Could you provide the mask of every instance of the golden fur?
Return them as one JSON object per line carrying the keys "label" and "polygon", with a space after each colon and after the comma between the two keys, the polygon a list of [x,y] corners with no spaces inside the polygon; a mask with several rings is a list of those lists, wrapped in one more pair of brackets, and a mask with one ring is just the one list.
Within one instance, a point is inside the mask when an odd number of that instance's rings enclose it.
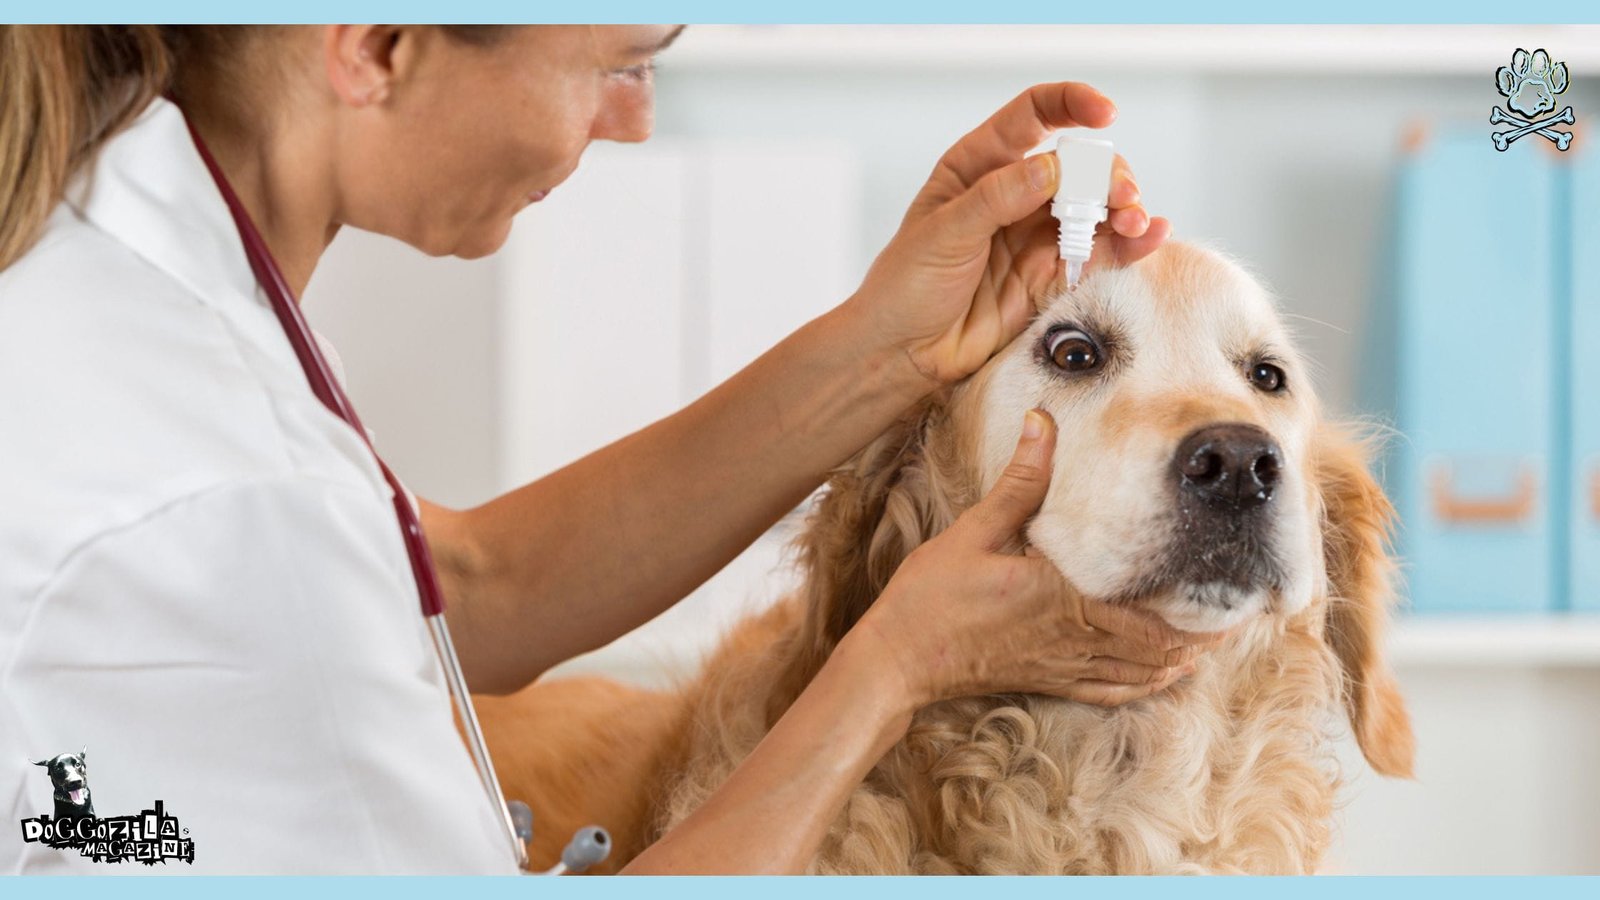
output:
{"label": "golden fur", "polygon": [[[1183,383],[1184,369],[1167,360],[1139,388],[1137,373],[1102,403],[1034,379],[1025,346],[1031,332],[967,382],[922,403],[833,474],[801,537],[802,590],[736,629],[692,681],[676,692],[646,692],[599,680],[541,683],[508,698],[484,698],[480,711],[509,795],[538,798],[536,862],[551,863],[571,830],[595,820],[614,831],[619,849],[603,870],[613,871],[713,793],[810,681],[844,632],[862,615],[910,551],[947,527],[986,490],[1015,440],[1010,420],[1044,397],[1066,435],[1079,428],[1069,470],[1059,456],[1052,491],[1026,535],[1073,579],[1085,565],[1055,506],[1116,517],[1124,509],[1092,499],[1101,488],[1074,473],[1112,455],[1113,473],[1132,469],[1140,453],[1155,458],[1199,422],[1251,421],[1282,432],[1286,456],[1306,490],[1284,489],[1286,516],[1305,515],[1313,546],[1286,544],[1292,557],[1319,570],[1298,602],[1289,586],[1273,593],[1192,676],[1155,696],[1111,710],[1033,694],[970,697],[929,706],[851,796],[810,868],[817,873],[1314,873],[1327,845],[1339,774],[1331,753],[1341,703],[1365,757],[1382,774],[1409,776],[1413,752],[1409,721],[1379,648],[1392,597],[1386,542],[1393,510],[1367,471],[1368,442],[1321,418],[1307,391],[1290,405],[1242,391]],[[1249,292],[1247,276],[1215,254],[1171,244],[1126,275],[1100,279],[1110,309],[1146,304],[1152,340],[1170,329],[1196,329],[1205,292]],[[1282,352],[1284,342],[1270,306],[1241,302],[1239,320],[1254,319]],[[1215,326],[1223,344],[1239,329],[1232,319]],[[1074,300],[1080,312],[1095,303],[1093,291]]]}

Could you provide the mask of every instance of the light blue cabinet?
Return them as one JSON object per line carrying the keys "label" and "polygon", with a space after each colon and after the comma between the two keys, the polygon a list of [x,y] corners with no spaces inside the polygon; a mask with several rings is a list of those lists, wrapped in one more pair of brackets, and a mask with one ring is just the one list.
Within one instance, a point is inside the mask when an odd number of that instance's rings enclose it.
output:
{"label": "light blue cabinet", "polygon": [[1568,218],[1570,222],[1568,249],[1570,269],[1570,336],[1569,353],[1571,376],[1569,384],[1571,449],[1567,501],[1570,562],[1567,588],[1572,608],[1600,612],[1600,149],[1592,146],[1593,134],[1585,144],[1574,143],[1570,165]]}
{"label": "light blue cabinet", "polygon": [[1553,155],[1528,145],[1497,152],[1484,129],[1437,133],[1405,160],[1399,177],[1393,271],[1394,333],[1391,337],[1394,413],[1400,434],[1393,448],[1389,487],[1399,508],[1407,590],[1414,611],[1503,611],[1551,609],[1561,601],[1553,491],[1567,474],[1557,469],[1560,416],[1555,388],[1558,330],[1556,228],[1558,176]]}

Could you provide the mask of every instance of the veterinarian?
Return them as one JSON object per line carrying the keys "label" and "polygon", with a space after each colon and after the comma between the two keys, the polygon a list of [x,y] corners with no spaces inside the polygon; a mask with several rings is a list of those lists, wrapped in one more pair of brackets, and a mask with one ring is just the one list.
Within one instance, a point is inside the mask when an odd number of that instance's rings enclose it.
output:
{"label": "veterinarian", "polygon": [[[196,842],[195,872],[514,872],[499,817],[456,730],[389,482],[358,430],[319,399],[270,299],[259,255],[297,298],[340,226],[386,233],[432,255],[487,256],[504,243],[514,215],[561,185],[591,140],[642,142],[652,132],[652,60],[682,29],[665,26],[344,26],[240,27],[5,26],[0,42],[0,746],[0,803],[13,821],[50,811],[51,783],[30,762],[87,746],[97,815],[130,814],[161,800]],[[857,291],[690,407],[547,477],[468,510],[415,501],[469,686],[479,692],[513,692],[558,662],[611,641],[690,593],[823,482],[825,474],[928,393],[972,372],[1019,331],[1057,271],[1055,225],[1043,208],[1055,188],[1054,156],[1022,157],[1054,128],[1109,125],[1113,103],[1083,84],[1042,84],[1009,103],[946,152]],[[634,872],[800,871],[849,793],[924,704],[956,695],[1038,691],[1096,704],[1120,704],[1166,687],[1212,636],[1176,635],[1152,618],[1079,599],[1043,559],[999,553],[1041,501],[1050,476],[1054,425],[1038,412],[1018,419],[1015,458],[998,485],[947,532],[915,552],[772,733],[712,800],[628,867]],[[1170,230],[1143,210],[1130,172],[1119,162],[1098,263],[1145,256]],[[0,871],[96,871],[78,854],[18,842],[0,837]],[[265,246],[254,251],[223,197],[228,188]]]}

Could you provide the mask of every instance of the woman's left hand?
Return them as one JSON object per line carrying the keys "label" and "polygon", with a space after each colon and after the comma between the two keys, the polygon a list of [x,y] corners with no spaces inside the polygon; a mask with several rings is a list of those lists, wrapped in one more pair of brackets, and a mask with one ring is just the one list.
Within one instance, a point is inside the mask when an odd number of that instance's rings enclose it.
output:
{"label": "woman's left hand", "polygon": [[[944,155],[911,206],[894,238],[873,263],[859,291],[848,302],[864,319],[875,339],[903,352],[932,389],[970,374],[1026,327],[1036,304],[1060,277],[1056,220],[1048,213],[1059,175],[1054,152],[1022,158],[1056,129],[1071,127],[1103,128],[1115,120],[1116,106],[1097,90],[1080,83],[1054,83],[1030,88],[964,137]],[[1171,232],[1166,220],[1147,215],[1127,163],[1118,155],[1114,167],[1108,218],[1098,229],[1090,267],[1128,264],[1154,251]]]}

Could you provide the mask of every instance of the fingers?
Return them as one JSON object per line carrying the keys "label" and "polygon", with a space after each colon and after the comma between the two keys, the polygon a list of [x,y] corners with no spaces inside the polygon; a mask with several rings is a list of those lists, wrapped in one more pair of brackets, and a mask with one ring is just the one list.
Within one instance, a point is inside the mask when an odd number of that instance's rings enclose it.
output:
{"label": "fingers", "polygon": [[1118,154],[1114,161],[1111,186],[1107,202],[1109,213],[1107,224],[1115,234],[1135,239],[1142,235],[1149,226],[1150,217],[1140,202],[1140,191],[1125,158]]}
{"label": "fingers", "polygon": [[939,232],[935,238],[952,239],[956,245],[988,243],[997,230],[1018,222],[1035,213],[1053,196],[1058,176],[1058,162],[1054,154],[1042,153],[989,173],[970,188],[941,208],[937,216]]}
{"label": "fingers", "polygon": [[[1151,217],[1143,206],[1140,190],[1125,159],[1118,155],[1114,164],[1111,192],[1108,197],[1109,219],[1096,231],[1095,248],[1086,270],[1127,266],[1154,252],[1171,236],[1171,223],[1163,217]],[[1028,290],[1030,297],[1049,290],[1061,276],[1057,247],[1058,224],[1040,197],[1037,205],[1015,222],[1002,228],[1003,244],[1011,255],[1012,267]],[[952,221],[967,220],[956,228],[973,241],[980,235],[988,238],[992,222],[1015,213],[1015,206],[993,211],[1003,205],[992,200],[1000,194],[983,195],[987,188],[981,184],[952,202],[967,202],[970,212],[949,216]],[[1023,209],[1033,201],[1022,200]]]}
{"label": "fingers", "polygon": [[1033,409],[1026,414],[1021,437],[1012,459],[991,491],[962,518],[970,520],[986,547],[996,549],[1016,535],[1026,520],[1036,511],[1043,500],[1050,481],[1051,459],[1055,442],[1055,430],[1053,420],[1041,410]]}
{"label": "fingers", "polygon": [[1113,167],[1111,186],[1107,201],[1108,207],[1113,210],[1139,205],[1140,193],[1137,183],[1125,158],[1120,154],[1116,154]]}
{"label": "fingers", "polygon": [[1085,676],[1091,680],[1132,685],[1147,685],[1168,682],[1181,674],[1184,666],[1173,666],[1151,665],[1110,656],[1097,656],[1091,658],[1086,665]]}
{"label": "fingers", "polygon": [[1145,210],[1140,206],[1133,206],[1115,210],[1109,213],[1107,223],[1117,235],[1126,238],[1137,238],[1142,236],[1150,225],[1150,218]]}
{"label": "fingers", "polygon": [[1180,678],[1182,674],[1177,674],[1165,680],[1148,684],[1123,684],[1105,681],[1087,680],[1076,681],[1060,691],[1057,695],[1073,701],[1106,707],[1114,707],[1149,696],[1165,689]]}
{"label": "fingers", "polygon": [[1099,91],[1085,84],[1069,82],[1037,85],[1025,91],[960,140],[941,159],[940,166],[949,170],[965,185],[972,185],[992,171],[1012,163],[1043,140],[1053,130],[1070,127],[1102,128],[1112,123],[1116,115],[1116,106]]}
{"label": "fingers", "polygon": [[[1143,231],[1133,238],[1119,232],[1114,228],[1109,228],[1096,236],[1094,250],[1085,268],[1085,273],[1105,267],[1118,268],[1129,265],[1151,254],[1170,237],[1172,228],[1169,221],[1162,216],[1149,219]],[[1122,222],[1123,226],[1132,230],[1137,230],[1137,223]],[[1141,209],[1136,212],[1142,216]]]}
{"label": "fingers", "polygon": [[1119,659],[1145,666],[1167,669],[1182,667],[1191,664],[1203,653],[1214,647],[1216,642],[1204,640],[1172,646],[1160,646],[1138,640],[1113,636],[1109,636],[1093,645],[1094,652],[1102,655],[1096,658]]}
{"label": "fingers", "polygon": [[1148,655],[1152,650],[1163,654],[1196,645],[1207,645],[1222,639],[1226,634],[1219,632],[1202,633],[1181,631],[1169,625],[1157,615],[1144,610],[1086,599],[1082,603],[1083,615],[1088,624],[1109,634],[1105,645],[1108,653],[1114,648],[1114,655],[1155,665],[1183,665],[1189,658]]}

